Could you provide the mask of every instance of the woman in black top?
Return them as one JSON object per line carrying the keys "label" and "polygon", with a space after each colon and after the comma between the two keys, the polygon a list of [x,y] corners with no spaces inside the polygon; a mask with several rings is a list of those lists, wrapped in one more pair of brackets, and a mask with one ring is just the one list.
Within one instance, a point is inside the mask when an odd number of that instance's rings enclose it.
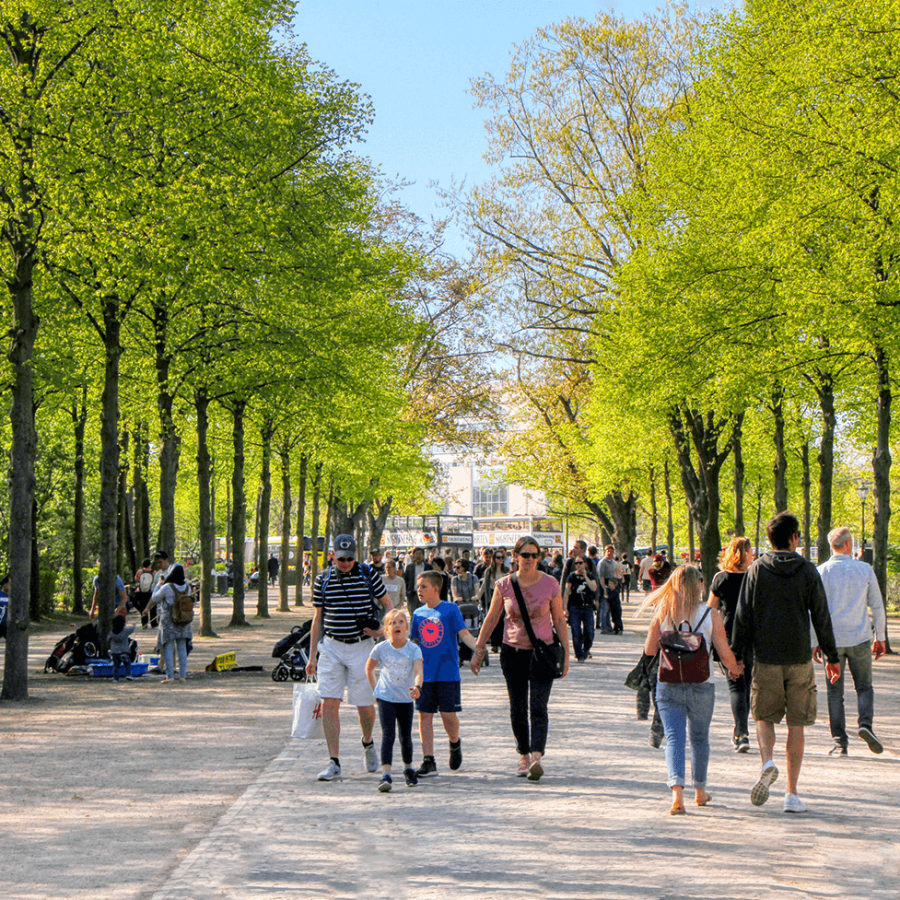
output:
{"label": "woman in black top", "polygon": [[[720,571],[711,582],[708,606],[722,609],[726,634],[730,645],[737,602],[746,572],[755,556],[750,541],[744,537],[734,537],[720,555]],[[750,750],[748,721],[750,706],[750,692],[752,681],[752,657],[744,656],[745,670],[737,680],[728,680],[734,723],[733,743],[736,752],[745,753]]]}

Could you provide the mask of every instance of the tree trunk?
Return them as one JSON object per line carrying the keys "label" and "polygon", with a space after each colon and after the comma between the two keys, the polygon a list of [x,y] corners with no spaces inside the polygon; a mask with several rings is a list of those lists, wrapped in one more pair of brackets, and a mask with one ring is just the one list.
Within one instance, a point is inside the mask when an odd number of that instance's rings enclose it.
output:
{"label": "tree trunk", "polygon": [[160,469],[159,492],[160,520],[158,540],[158,548],[166,550],[171,556],[176,552],[175,511],[175,499],[180,452],[180,439],[177,433],[173,415],[174,397],[170,382],[171,354],[168,345],[169,310],[162,300],[154,305],[155,358],[157,386],[157,401],[160,423],[160,438],[159,459]]}
{"label": "tree trunk", "polygon": [[654,469],[651,465],[649,472],[650,480],[651,531],[650,540],[650,545],[651,553],[655,554],[658,540],[658,510],[656,488],[655,478],[656,474]]}
{"label": "tree trunk", "polygon": [[274,426],[271,418],[266,417],[261,430],[262,442],[262,462],[261,485],[258,508],[258,529],[259,549],[257,558],[259,567],[257,616],[261,618],[269,618],[268,601],[268,560],[269,550],[268,546],[271,493],[271,448]]}
{"label": "tree trunk", "polygon": [[104,302],[105,371],[101,407],[101,429],[100,545],[99,556],[100,562],[98,600],[98,629],[100,633],[101,651],[105,654],[116,597],[116,573],[119,464],[119,388],[121,345],[120,305],[117,297],[107,297]]}
{"label": "tree trunk", "polygon": [[393,504],[393,497],[389,495],[383,502],[379,501],[376,497],[374,504],[377,511],[377,515],[373,514],[370,506],[367,513],[369,528],[369,553],[371,554],[380,548],[384,529]]}
{"label": "tree trunk", "polygon": [[[32,358],[39,325],[33,306],[33,283],[37,236],[34,211],[40,204],[34,172],[33,123],[14,121],[6,126],[12,131],[18,154],[17,199],[0,232],[9,252],[4,264],[4,281],[11,296],[12,320],[7,334],[10,340],[7,356],[12,372],[11,438],[9,476],[9,558],[17,563],[11,567],[3,684],[0,699],[22,701],[28,698],[28,678],[27,673],[29,629],[28,612],[31,576],[32,509],[35,492],[35,462],[37,449]],[[20,55],[15,61],[24,80],[34,82],[38,76],[41,42],[38,36],[39,27],[23,13],[20,20],[21,28],[7,15],[8,40],[17,42]]]}
{"label": "tree trunk", "polygon": [[143,529],[143,495],[141,491],[141,484],[143,477],[141,466],[142,444],[143,440],[141,423],[139,422],[134,428],[132,435],[132,484],[134,541],[137,554],[142,562],[149,554],[149,542],[145,537],[145,533]]}
{"label": "tree trunk", "polygon": [[[873,459],[874,490],[873,513],[873,565],[886,607],[888,598],[887,571],[889,531],[891,513],[890,494],[890,473],[892,461],[890,441],[892,395],[888,353],[880,346],[875,348],[875,359],[878,391],[877,402],[877,441]],[[892,652],[888,641],[886,645],[889,652]]]}
{"label": "tree trunk", "polygon": [[745,536],[744,505],[745,483],[745,467],[742,452],[742,427],[744,415],[742,412],[737,418],[734,429],[733,442],[733,468],[734,472],[733,483],[734,509],[734,536]]}
{"label": "tree trunk", "polygon": [[[311,522],[311,551],[312,555],[311,566],[311,582],[314,586],[316,577],[319,571],[319,558],[318,543],[320,523],[321,501],[322,463],[316,463],[315,468],[315,475],[313,481],[313,504]],[[327,540],[325,544],[327,552]]]}
{"label": "tree trunk", "polygon": [[248,625],[245,615],[244,605],[245,595],[245,572],[244,553],[246,526],[246,504],[244,470],[244,419],[247,402],[242,400],[233,401],[231,410],[233,418],[233,446],[234,462],[232,479],[233,505],[231,524],[233,572],[233,611],[230,626],[244,626]]}
{"label": "tree trunk", "polygon": [[[720,525],[720,469],[730,453],[734,418],[718,417],[712,412],[702,413],[685,405],[670,413],[670,427],[676,446],[685,494],[688,501],[690,514],[697,529],[700,545],[701,568],[705,574],[704,597],[708,591],[709,583],[716,568],[721,546]],[[730,423],[732,430],[721,451],[718,445],[723,433]],[[696,467],[691,455],[691,445],[696,457]]]}
{"label": "tree trunk", "polygon": [[279,452],[281,464],[282,482],[282,512],[281,535],[281,560],[279,576],[279,612],[290,612],[288,595],[289,591],[288,579],[290,548],[291,513],[292,498],[291,493],[290,462],[290,450],[286,440]]}
{"label": "tree trunk", "polygon": [[756,498],[756,512],[755,535],[755,550],[757,559],[760,555],[761,541],[762,502],[762,492],[761,488],[758,488]]}
{"label": "tree trunk", "polygon": [[308,473],[308,458],[307,454],[302,454],[300,460],[299,493],[297,514],[295,563],[297,580],[295,587],[295,607],[303,607],[303,583],[306,505],[306,496]]}
{"label": "tree trunk", "polygon": [[666,502],[667,543],[667,545],[670,556],[674,553],[674,509],[671,485],[671,478],[667,460],[665,460],[663,469],[664,479],[664,494]]}
{"label": "tree trunk", "polygon": [[32,503],[32,537],[30,545],[31,565],[31,577],[29,589],[29,617],[32,622],[37,622],[41,620],[40,597],[40,558],[38,540],[38,505],[35,497]]}
{"label": "tree trunk", "polygon": [[209,424],[208,415],[210,399],[205,387],[198,387],[194,393],[194,400],[196,415],[197,447],[197,469],[201,575],[200,602],[200,637],[218,637],[213,629],[211,604],[213,573],[215,566],[214,546],[215,540],[215,524],[213,516],[211,497],[212,470],[208,444],[208,434]]}
{"label": "tree trunk", "polygon": [[818,561],[820,565],[829,559],[831,551],[828,541],[828,534],[832,528],[835,427],[836,423],[833,378],[828,374],[819,370],[814,384],[817,394],[822,417],[822,431],[818,454],[819,478],[819,505],[817,525],[818,533],[817,537]]}
{"label": "tree trunk", "polygon": [[259,569],[260,547],[260,502],[263,489],[261,483],[257,490],[254,519],[253,556],[254,563]]}
{"label": "tree trunk", "polygon": [[87,386],[83,385],[80,405],[73,404],[71,412],[74,425],[75,451],[74,460],[75,481],[74,486],[72,578],[73,594],[72,615],[83,615],[85,611],[83,601],[84,590],[83,573],[84,497],[84,473],[85,467],[84,452],[85,448],[84,440],[87,417]]}
{"label": "tree trunk", "polygon": [[772,389],[770,409],[774,417],[773,441],[775,446],[775,462],[773,467],[774,479],[774,499],[775,513],[786,511],[788,507],[787,458],[785,451],[784,388],[780,383],[776,383]]}
{"label": "tree trunk", "polygon": [[335,534],[348,534],[356,537],[360,524],[366,520],[367,511],[370,505],[370,501],[364,500],[357,504],[342,498],[339,487],[334,493],[330,506],[331,514],[330,518]]}
{"label": "tree trunk", "polygon": [[147,480],[150,462],[150,446],[148,438],[148,426],[144,421],[137,425],[134,434],[134,468],[133,481],[135,501],[135,511],[134,516],[136,549],[142,560],[151,557],[150,510],[149,490]]}
{"label": "tree trunk", "polygon": [[121,575],[129,567],[131,575],[139,568],[135,563],[135,556],[129,523],[127,498],[128,485],[129,433],[125,428],[120,435],[119,472],[118,487],[117,556],[116,572]]}
{"label": "tree trunk", "polygon": [[[694,564],[696,553],[695,540],[694,519],[688,504],[687,513],[688,543],[688,560],[689,564]],[[670,547],[669,557],[674,559],[674,554]]]}
{"label": "tree trunk", "polygon": [[803,554],[806,559],[811,559],[811,479],[809,445],[808,441],[804,441],[801,451],[802,469],[802,483],[804,512],[803,517],[803,537],[804,549]]}
{"label": "tree trunk", "polygon": [[619,490],[613,491],[606,495],[604,502],[614,527],[610,535],[610,541],[614,546],[616,555],[627,554],[628,558],[633,558],[636,535],[635,521],[635,513],[637,502],[637,497],[630,488],[626,496]]}
{"label": "tree trunk", "polygon": [[326,508],[325,537],[325,542],[326,562],[328,552],[334,536],[340,532],[334,531],[334,505],[335,499],[334,480],[330,478],[328,498]]}
{"label": "tree trunk", "polygon": [[232,533],[232,514],[231,483],[226,480],[226,559],[230,559],[234,560]]}

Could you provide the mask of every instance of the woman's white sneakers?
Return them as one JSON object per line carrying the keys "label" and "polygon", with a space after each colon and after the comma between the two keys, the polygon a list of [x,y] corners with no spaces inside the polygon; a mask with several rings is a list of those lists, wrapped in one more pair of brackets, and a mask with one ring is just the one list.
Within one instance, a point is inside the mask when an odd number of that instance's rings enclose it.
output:
{"label": "woman's white sneakers", "polygon": [[795,794],[790,793],[786,793],[784,797],[784,804],[783,808],[785,813],[804,813],[808,811],[806,804]]}

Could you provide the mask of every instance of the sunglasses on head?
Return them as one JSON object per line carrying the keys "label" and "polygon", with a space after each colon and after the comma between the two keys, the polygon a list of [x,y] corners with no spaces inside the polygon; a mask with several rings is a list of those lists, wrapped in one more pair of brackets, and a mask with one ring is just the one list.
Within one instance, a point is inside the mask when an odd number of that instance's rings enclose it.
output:
{"label": "sunglasses on head", "polygon": [[541,555],[537,552],[530,552],[522,551],[517,555],[521,558],[528,559],[537,559]]}

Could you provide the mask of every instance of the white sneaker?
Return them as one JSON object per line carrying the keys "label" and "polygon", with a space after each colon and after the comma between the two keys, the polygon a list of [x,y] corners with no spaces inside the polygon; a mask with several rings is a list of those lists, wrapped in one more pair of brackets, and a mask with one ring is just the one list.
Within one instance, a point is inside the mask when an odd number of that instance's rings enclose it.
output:
{"label": "white sneaker", "polygon": [[785,813],[804,813],[808,811],[806,804],[795,794],[790,793],[786,793],[784,797],[784,804],[783,808]]}
{"label": "white sneaker", "polygon": [[339,765],[335,764],[333,760],[329,760],[328,766],[318,774],[317,779],[319,781],[330,781],[341,777],[341,768]]}
{"label": "white sneaker", "polygon": [[374,741],[368,746],[364,746],[364,754],[366,770],[371,773],[377,772],[378,768]]}
{"label": "white sneaker", "polygon": [[750,795],[751,803],[755,806],[760,806],[766,803],[769,797],[769,789],[771,785],[778,778],[779,772],[774,763],[770,760],[764,766],[757,782],[753,785]]}

